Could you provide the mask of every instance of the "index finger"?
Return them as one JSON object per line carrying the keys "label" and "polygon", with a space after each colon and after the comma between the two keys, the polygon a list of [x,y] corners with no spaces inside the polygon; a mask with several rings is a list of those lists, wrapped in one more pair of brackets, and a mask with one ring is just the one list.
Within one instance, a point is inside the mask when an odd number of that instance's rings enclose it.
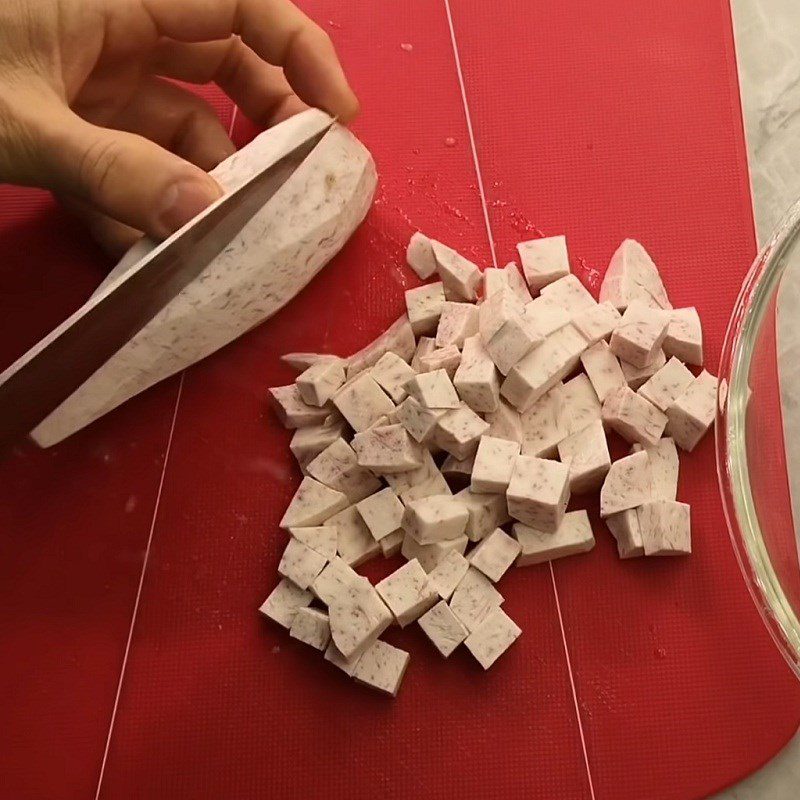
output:
{"label": "index finger", "polygon": [[161,35],[184,42],[196,42],[227,38],[236,34],[265,61],[282,68],[290,84],[299,97],[310,105],[322,108],[346,122],[358,112],[358,102],[348,83],[329,36],[289,0],[158,0],[139,0]]}

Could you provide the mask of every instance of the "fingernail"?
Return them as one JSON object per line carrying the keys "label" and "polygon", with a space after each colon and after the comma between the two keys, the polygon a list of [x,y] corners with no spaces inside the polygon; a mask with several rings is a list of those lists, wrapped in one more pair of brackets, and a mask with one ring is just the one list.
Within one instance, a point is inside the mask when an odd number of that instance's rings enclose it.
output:
{"label": "fingernail", "polygon": [[166,190],[158,217],[158,224],[162,231],[162,235],[167,236],[177,230],[196,216],[222,195],[222,191],[212,182],[205,183],[195,179],[183,179],[173,184]]}

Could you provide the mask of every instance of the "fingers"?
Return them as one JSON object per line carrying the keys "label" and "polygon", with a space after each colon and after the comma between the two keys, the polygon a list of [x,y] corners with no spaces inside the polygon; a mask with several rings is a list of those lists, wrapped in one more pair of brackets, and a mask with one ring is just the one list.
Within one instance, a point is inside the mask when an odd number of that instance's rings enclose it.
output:
{"label": "fingers", "polygon": [[185,42],[199,42],[227,38],[236,33],[264,61],[282,68],[291,86],[303,102],[325,109],[347,122],[358,112],[358,102],[346,79],[332,43],[327,34],[288,0],[183,0],[179,3],[169,0],[142,0],[161,36]]}
{"label": "fingers", "polygon": [[141,232],[112,219],[86,203],[67,196],[58,196],[58,200],[65,209],[83,222],[92,237],[105,252],[113,258],[118,259],[142,236]]}
{"label": "fingers", "polygon": [[[108,121],[109,126],[145,137],[206,171],[210,170],[234,152],[235,148],[211,107],[201,99],[175,85],[156,78],[144,79],[136,94],[124,109]],[[141,232],[119,222],[102,213],[86,202],[64,195],[58,198],[65,208],[84,222],[95,240],[110,256],[119,257],[141,236]]]}
{"label": "fingers", "polygon": [[196,43],[184,43],[163,39],[156,48],[151,67],[157,73],[168,77],[199,84],[216,82],[248,118],[261,127],[268,127],[308,107],[297,97],[280,68],[267,64],[236,36],[223,41]]}
{"label": "fingers", "polygon": [[235,147],[214,111],[204,100],[174,84],[151,76],[143,80],[129,104],[108,123],[110,127],[145,137],[205,171],[209,171],[235,152]]}
{"label": "fingers", "polygon": [[72,195],[119,222],[147,233],[157,239],[163,239],[194,217],[222,194],[218,185],[202,170],[143,137],[131,133],[92,126],[65,107],[55,107],[44,114],[37,136],[40,145],[38,157],[39,173],[33,181],[59,193]]}

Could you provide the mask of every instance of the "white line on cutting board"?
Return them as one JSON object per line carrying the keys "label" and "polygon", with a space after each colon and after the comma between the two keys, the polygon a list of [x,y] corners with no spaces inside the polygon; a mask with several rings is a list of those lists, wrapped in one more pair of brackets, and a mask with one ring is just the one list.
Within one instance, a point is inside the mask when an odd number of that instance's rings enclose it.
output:
{"label": "white line on cutting board", "polygon": [[577,718],[582,750],[584,759],[591,798],[595,800],[595,795],[586,742],[581,716],[573,670],[565,630],[559,595],[552,561],[548,562],[560,628],[571,688]]}
{"label": "white line on cutting board", "polygon": [[153,537],[169,459],[183,387],[185,371],[181,375],[173,412],[159,483],[141,571],[120,673],[106,741],[95,796],[95,800],[99,798],[119,703],[139,607],[145,575],[149,559]]}
{"label": "white line on cutting board", "polygon": [[[498,267],[495,246],[477,151],[465,85],[449,0],[444,0],[455,64],[457,72],[477,180],[488,238],[494,267]],[[576,716],[591,799],[595,800],[595,795],[585,736],[569,649],[565,629],[558,590],[553,565],[548,562],[557,613]]]}
{"label": "white line on cutting board", "polygon": [[[139,606],[143,584],[148,562],[164,483],[173,439],[186,371],[182,371],[166,446],[165,454],[150,527],[144,558],[135,600],[114,703],[98,779],[95,800],[99,799],[118,707]],[[237,118],[238,106],[234,105],[228,131],[228,136],[232,137],[234,126]]]}
{"label": "white line on cutting board", "polygon": [[466,91],[455,34],[449,0],[445,0],[445,6],[449,27],[453,52],[461,94],[466,122],[474,164],[483,213],[486,231],[489,242],[493,266],[498,268],[494,239],[489,217],[481,170],[479,164],[476,145]]}

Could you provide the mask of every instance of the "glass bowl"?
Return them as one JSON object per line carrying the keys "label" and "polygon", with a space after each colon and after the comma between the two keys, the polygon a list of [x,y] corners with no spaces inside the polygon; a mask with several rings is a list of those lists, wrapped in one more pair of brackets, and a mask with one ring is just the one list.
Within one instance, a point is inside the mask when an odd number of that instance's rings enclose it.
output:
{"label": "glass bowl", "polygon": [[717,465],[721,492],[729,530],[744,578],[768,628],[790,666],[800,679],[800,567],[798,563],[799,538],[794,519],[800,520],[800,513],[792,514],[792,494],[800,507],[800,200],[786,214],[752,266],[744,282],[728,327],[721,359],[716,428]]}

